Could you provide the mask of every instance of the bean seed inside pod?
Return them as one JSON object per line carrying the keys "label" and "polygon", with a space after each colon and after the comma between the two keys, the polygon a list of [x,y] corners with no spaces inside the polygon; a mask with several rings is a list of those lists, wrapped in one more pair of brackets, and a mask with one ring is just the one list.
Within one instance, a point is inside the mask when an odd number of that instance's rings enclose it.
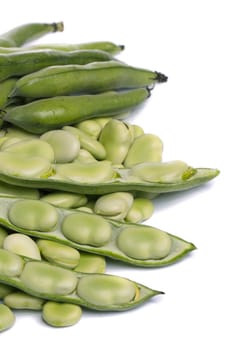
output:
{"label": "bean seed inside pod", "polygon": [[161,259],[167,256],[171,249],[171,239],[167,233],[158,229],[152,227],[146,226],[141,225],[140,227],[136,226],[129,227],[125,229],[119,234],[117,242],[118,248],[124,253],[128,256],[135,259],[145,260],[150,259]]}
{"label": "bean seed inside pod", "polygon": [[80,212],[69,215],[65,217],[62,223],[62,231],[65,237],[71,240],[80,244],[86,244],[96,246],[101,246],[107,243],[111,238],[111,227],[109,223],[103,218],[97,215],[85,213],[84,212]]}
{"label": "bean seed inside pod", "polygon": [[58,214],[55,208],[51,205],[45,202],[37,200],[18,200],[12,204],[9,210],[8,215],[9,219],[13,224],[17,226],[28,230],[47,231],[52,231],[55,227],[57,223],[58,219]]}
{"label": "bean seed inside pod", "polygon": [[118,276],[104,275],[91,275],[89,276],[82,277],[79,281],[77,289],[77,294],[86,301],[91,304],[106,306],[111,305],[120,305],[128,303],[134,299],[136,292],[136,287],[133,282]]}

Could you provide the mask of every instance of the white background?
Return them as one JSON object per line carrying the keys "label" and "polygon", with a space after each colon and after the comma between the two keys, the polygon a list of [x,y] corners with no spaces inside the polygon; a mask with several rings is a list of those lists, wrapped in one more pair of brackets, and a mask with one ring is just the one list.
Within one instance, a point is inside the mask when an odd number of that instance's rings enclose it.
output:
{"label": "white background", "polygon": [[181,159],[196,167],[213,167],[221,170],[221,175],[208,184],[197,189],[176,194],[165,195],[156,199],[154,216],[147,223],[177,235],[194,243],[199,248],[177,264],[165,268],[155,269],[136,268],[116,263],[109,263],[107,272],[124,276],[165,292],[165,295],[155,298],[137,309],[122,313],[104,313],[84,311],[81,321],[73,327],[58,329],[47,326],[41,320],[39,312],[16,312],[17,319],[13,328],[0,334],[0,349],[42,349],[91,348],[96,350],[119,349],[171,349],[232,349],[232,315],[233,311],[232,262],[233,237],[232,226],[232,153],[233,149],[232,128],[233,39],[232,2],[223,0],[167,1],[131,1],[127,0],[109,1],[100,0],[96,1],[21,1],[4,1],[1,7],[0,33],[27,22],[44,22],[65,21],[65,32],[52,34],[39,41],[44,42],[68,42],[73,43],[102,40],[109,40],[126,46],[125,51],[118,57],[132,65],[164,72],[169,78],[167,83],[156,86],[149,101],[139,111],[132,120],[143,127],[146,132],[152,132],[160,136],[164,143],[164,160]]}

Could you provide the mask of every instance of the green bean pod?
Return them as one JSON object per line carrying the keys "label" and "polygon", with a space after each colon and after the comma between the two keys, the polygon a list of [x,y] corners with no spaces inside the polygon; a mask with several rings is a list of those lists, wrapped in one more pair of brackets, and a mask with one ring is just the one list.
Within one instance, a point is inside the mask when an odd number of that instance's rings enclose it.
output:
{"label": "green bean pod", "polygon": [[47,49],[38,51],[38,50],[31,51],[17,52],[9,54],[0,54],[0,81],[6,79],[10,77],[18,76],[22,76],[39,70],[46,67],[56,65],[78,64],[79,65],[87,64],[92,62],[113,60],[113,56],[106,52],[98,50],[79,50],[68,52],[61,51],[57,50],[51,50]]}
{"label": "green bean pod", "polygon": [[43,98],[83,93],[98,93],[112,90],[127,89],[145,87],[153,87],[156,82],[163,82],[167,79],[163,74],[140,68],[133,67],[123,63],[115,61],[110,61],[108,62],[95,62],[85,65],[76,65],[54,66],[48,67],[27,75],[19,79],[16,84],[14,89],[10,95],[10,97],[21,96],[33,99]]}
{"label": "green bean pod", "polygon": [[63,22],[59,22],[55,23],[29,23],[18,26],[0,35],[0,47],[18,47],[37,39],[38,39],[45,35],[49,33],[56,32],[61,32],[65,29],[64,28]]}
{"label": "green bean pod", "polygon": [[114,220],[105,218],[97,215],[73,210],[67,210],[54,207],[40,200],[29,200],[10,198],[1,198],[0,203],[0,224],[3,226],[16,232],[21,232],[27,235],[53,241],[64,244],[82,251],[101,255],[136,266],[157,267],[168,265],[173,263],[185,256],[189,252],[195,249],[194,245],[178,237],[156,228],[150,226],[119,222]]}
{"label": "green bean pod", "polygon": [[129,110],[143,102],[149,97],[150,93],[147,88],[140,88],[121,92],[112,91],[94,95],[66,96],[55,97],[51,98],[38,100],[24,105],[13,108],[7,113],[3,115],[3,119],[27,131],[37,134],[41,134],[50,130],[77,123],[83,120],[105,115],[112,115]]}
{"label": "green bean pod", "polygon": [[49,49],[70,52],[68,51],[85,50],[99,50],[107,52],[111,54],[111,55],[115,55],[118,54],[124,50],[124,45],[118,45],[112,42],[108,41],[96,41],[98,42],[76,43],[78,44],[57,43],[37,44],[37,45],[22,47],[0,47],[0,53],[2,53],[6,54],[27,51],[42,50]]}
{"label": "green bean pod", "polygon": [[11,78],[4,81],[0,82],[0,109],[2,109],[6,107],[9,103],[11,100],[11,102],[14,101],[14,98],[9,98],[9,96],[12,91],[15,87],[15,86],[17,79],[15,78]]}
{"label": "green bean pod", "polygon": [[[38,262],[23,258],[15,254],[0,249],[0,282],[15,287],[20,290],[33,296],[44,299],[80,305],[90,309],[102,311],[121,311],[134,308],[155,296],[164,293],[152,289],[134,281],[119,276],[115,276],[108,274],[88,274],[72,271],[43,262]],[[15,274],[9,273],[9,266],[14,267]]]}
{"label": "green bean pod", "polygon": [[[187,165],[185,170],[180,168],[180,162],[173,161],[167,163],[172,163],[175,172],[179,169],[179,176],[175,175],[173,171],[167,166],[166,162],[160,164],[159,167],[163,166],[166,169],[164,178],[156,178],[158,163],[154,163],[153,167],[154,179],[146,177],[148,171],[142,172],[143,165],[145,165],[145,171],[147,163],[141,164],[141,171],[138,175],[131,176],[133,168],[127,169],[126,168],[118,169],[114,168],[108,161],[94,162],[77,162],[66,164],[60,164],[52,166],[51,164],[44,163],[44,158],[33,158],[28,159],[17,156],[17,158],[13,158],[11,153],[4,152],[0,152],[0,180],[4,183],[15,186],[39,189],[45,189],[65,191],[70,192],[87,195],[101,195],[116,192],[133,192],[140,193],[157,194],[181,191],[192,189],[212,180],[219,175],[219,170],[212,168],[192,168]],[[14,169],[17,164],[17,175]]]}

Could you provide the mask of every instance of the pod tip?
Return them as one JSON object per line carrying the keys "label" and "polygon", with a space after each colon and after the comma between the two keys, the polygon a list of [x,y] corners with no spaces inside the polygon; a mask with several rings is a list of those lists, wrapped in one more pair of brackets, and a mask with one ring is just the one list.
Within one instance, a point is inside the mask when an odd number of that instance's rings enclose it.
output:
{"label": "pod tip", "polygon": [[157,76],[156,79],[159,83],[164,82],[166,82],[168,79],[168,77],[162,73],[158,72],[155,72]]}
{"label": "pod tip", "polygon": [[119,45],[119,48],[122,52],[125,48],[125,45]]}
{"label": "pod tip", "polygon": [[53,28],[54,32],[63,32],[64,30],[64,24],[61,20],[61,22],[56,22],[52,23]]}

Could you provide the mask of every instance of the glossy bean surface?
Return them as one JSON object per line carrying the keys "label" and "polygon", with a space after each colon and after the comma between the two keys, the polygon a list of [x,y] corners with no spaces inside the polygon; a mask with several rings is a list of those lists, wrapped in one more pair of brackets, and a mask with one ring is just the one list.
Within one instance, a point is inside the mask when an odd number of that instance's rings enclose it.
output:
{"label": "glossy bean surface", "polygon": [[69,96],[61,96],[45,99],[38,100],[24,105],[15,107],[11,109],[3,116],[3,120],[7,121],[27,131],[37,134],[41,134],[50,130],[60,128],[67,125],[71,125],[93,117],[103,116],[104,114],[111,115],[130,110],[145,101],[149,96],[149,91],[145,88],[140,88],[127,91],[113,92],[115,91],[91,95]]}

